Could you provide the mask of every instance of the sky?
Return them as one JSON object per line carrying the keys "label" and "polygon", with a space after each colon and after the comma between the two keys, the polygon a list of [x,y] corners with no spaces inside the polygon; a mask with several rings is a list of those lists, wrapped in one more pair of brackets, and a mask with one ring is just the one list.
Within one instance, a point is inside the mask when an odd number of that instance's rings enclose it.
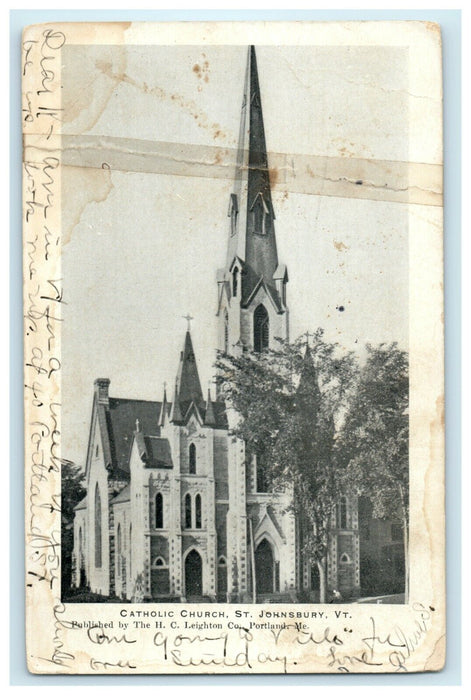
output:
{"label": "sky", "polygon": [[[233,181],[229,168],[219,170],[211,165],[236,149],[247,49],[243,46],[189,46],[171,47],[75,46],[63,51],[64,144],[70,146],[62,176],[63,247],[62,268],[65,298],[62,349],[63,385],[62,457],[84,464],[95,377],[109,377],[111,396],[161,400],[163,383],[173,386],[186,327],[185,314],[193,315],[192,336],[203,389],[212,378],[216,343],[217,269],[224,266],[230,222],[226,214]],[[408,348],[409,215],[406,203],[320,193],[298,186],[296,163],[304,162],[316,169],[357,159],[360,166],[409,159],[407,51],[394,47],[295,47],[261,46],[256,49],[269,162],[294,163],[289,176],[282,169],[272,191],[279,260],[289,268],[288,299],[291,339],[322,326],[327,340],[339,342],[341,349],[363,351],[365,343],[398,342],[401,347]],[[168,168],[162,152],[176,158]]]}

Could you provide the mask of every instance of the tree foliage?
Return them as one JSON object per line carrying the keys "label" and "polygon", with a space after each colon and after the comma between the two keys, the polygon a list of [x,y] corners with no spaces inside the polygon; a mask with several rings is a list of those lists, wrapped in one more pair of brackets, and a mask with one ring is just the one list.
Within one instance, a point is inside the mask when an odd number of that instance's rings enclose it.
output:
{"label": "tree foliage", "polygon": [[66,460],[62,460],[61,471],[61,548],[62,558],[61,575],[62,593],[68,590],[71,584],[71,574],[73,543],[73,532],[74,508],[86,496],[86,490],[83,485],[84,475],[81,467],[70,461]]}
{"label": "tree foliage", "polygon": [[324,341],[322,329],[317,329],[308,347],[302,337],[292,344],[280,340],[276,347],[262,353],[246,352],[238,357],[220,354],[217,363],[222,392],[229,405],[234,408],[240,420],[233,433],[245,441],[248,458],[256,454],[258,468],[264,468],[271,489],[291,492],[293,509],[299,517],[303,533],[302,542],[303,552],[317,562],[326,556],[329,521],[338,498],[338,483],[333,456],[336,420],[345,408],[355,375],[356,363],[353,354],[341,354],[338,345]]}
{"label": "tree foliage", "polygon": [[409,472],[409,423],[408,406],[409,398],[408,355],[394,343],[389,345],[382,344],[377,347],[367,346],[367,358],[360,370],[359,377],[347,411],[336,447],[337,461],[343,467],[345,480],[356,488],[357,494],[368,496],[373,506],[373,518],[401,518],[407,524],[408,516]]}
{"label": "tree foliage", "polygon": [[372,507],[372,517],[402,521],[405,571],[405,595],[407,600],[409,585],[408,544],[409,496],[409,397],[408,354],[399,349],[396,342],[388,345],[382,344],[377,347],[367,346],[367,357],[358,378],[336,447],[337,463],[343,467],[343,480],[360,495],[368,498]]}

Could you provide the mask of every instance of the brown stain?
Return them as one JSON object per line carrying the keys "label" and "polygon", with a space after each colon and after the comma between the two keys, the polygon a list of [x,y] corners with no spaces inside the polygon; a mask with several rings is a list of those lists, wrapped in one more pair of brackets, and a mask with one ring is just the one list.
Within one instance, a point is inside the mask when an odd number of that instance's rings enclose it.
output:
{"label": "brown stain", "polygon": [[344,250],[348,250],[350,246],[346,246],[343,242],[340,241],[340,242],[334,240],[333,243],[334,247],[340,252],[341,252]]}
{"label": "brown stain", "polygon": [[177,93],[168,94],[164,89],[158,86],[150,87],[144,82],[140,83],[124,72],[114,73],[109,63],[104,61],[96,61],[96,67],[115,82],[115,85],[120,82],[124,82],[145,93],[154,95],[163,100],[169,99],[180,107],[194,118],[200,128],[206,129],[212,131],[214,139],[225,138],[225,133],[220,124],[210,121],[206,113],[199,109],[197,104],[192,100],[185,99],[183,96]]}
{"label": "brown stain", "polygon": [[[192,69],[196,76],[199,80],[203,80],[205,83],[209,83],[209,63],[206,59],[201,65],[198,63],[195,64]],[[204,53],[202,57],[205,57]]]}
{"label": "brown stain", "polygon": [[114,186],[112,182],[111,170],[106,168],[95,168],[63,166],[62,180],[61,184],[63,201],[67,201],[67,207],[62,207],[62,247],[71,241],[74,228],[79,224],[82,214],[88,205],[105,201]]}
{"label": "brown stain", "polygon": [[355,156],[355,155],[354,151],[347,149],[344,145],[344,147],[338,149],[338,151],[341,157],[346,157],[350,158]]}
{"label": "brown stain", "polygon": [[426,21],[425,23],[425,27],[428,32],[438,35],[440,38],[441,32],[440,24],[435,22]]}
{"label": "brown stain", "polygon": [[223,151],[219,150],[217,150],[214,159],[214,164],[217,165],[222,163],[223,157]]}
{"label": "brown stain", "polygon": [[317,175],[312,168],[308,165],[306,167],[306,171],[312,178],[316,178],[318,177]]}
{"label": "brown stain", "polygon": [[[61,97],[62,101],[64,131],[67,132],[67,123],[74,122],[74,133],[83,133],[91,129],[96,124],[106,108],[112,96],[116,84],[114,80],[109,80],[110,75],[114,72],[118,74],[125,72],[126,62],[126,51],[124,46],[100,46],[100,52],[103,58],[94,60],[92,52],[87,51],[87,47],[74,47],[74,60],[69,69],[72,79],[65,81]],[[103,70],[99,68],[103,65]]]}
{"label": "brown stain", "polygon": [[423,670],[426,671],[439,671],[443,669],[445,663],[446,657],[446,634],[442,634],[437,640],[434,645],[431,654],[427,658],[424,665]]}
{"label": "brown stain", "polygon": [[280,172],[278,168],[276,167],[272,167],[274,168],[269,168],[269,175],[270,183],[271,187],[275,187],[279,180]]}

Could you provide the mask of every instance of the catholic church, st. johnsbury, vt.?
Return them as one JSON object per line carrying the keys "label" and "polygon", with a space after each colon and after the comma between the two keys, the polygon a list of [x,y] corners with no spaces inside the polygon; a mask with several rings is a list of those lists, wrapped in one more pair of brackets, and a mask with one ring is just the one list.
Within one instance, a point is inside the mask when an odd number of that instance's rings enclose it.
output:
{"label": "catholic church, st. johnsbury, vt.", "polygon": [[[246,459],[244,443],[230,434],[232,416],[224,402],[202,392],[190,330],[186,330],[173,395],[158,402],[110,397],[108,379],[96,379],[85,470],[87,495],[75,508],[72,586],[109,598],[136,601],[281,602],[318,601],[319,578],[318,567],[302,557],[296,517],[289,505],[288,493],[267,493],[254,460]],[[235,355],[250,347],[260,352],[273,345],[275,337],[288,338],[287,267],[278,261],[260,90],[254,47],[249,48],[241,118],[237,170],[229,205],[227,264],[217,275],[217,316],[219,349]],[[360,592],[360,536],[356,498],[343,497],[332,517],[327,563],[327,588],[350,598]]]}

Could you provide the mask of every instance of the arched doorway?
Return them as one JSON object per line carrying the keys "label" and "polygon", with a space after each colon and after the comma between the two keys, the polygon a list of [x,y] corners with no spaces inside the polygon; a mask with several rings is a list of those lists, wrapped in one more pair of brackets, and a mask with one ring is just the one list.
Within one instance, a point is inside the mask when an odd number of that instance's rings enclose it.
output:
{"label": "arched doorway", "polygon": [[202,560],[200,554],[195,550],[191,550],[185,560],[185,589],[186,597],[202,595]]}
{"label": "arched doorway", "polygon": [[274,592],[274,560],[272,548],[267,539],[263,539],[256,548],[255,555],[256,585],[257,593],[270,593]]}

